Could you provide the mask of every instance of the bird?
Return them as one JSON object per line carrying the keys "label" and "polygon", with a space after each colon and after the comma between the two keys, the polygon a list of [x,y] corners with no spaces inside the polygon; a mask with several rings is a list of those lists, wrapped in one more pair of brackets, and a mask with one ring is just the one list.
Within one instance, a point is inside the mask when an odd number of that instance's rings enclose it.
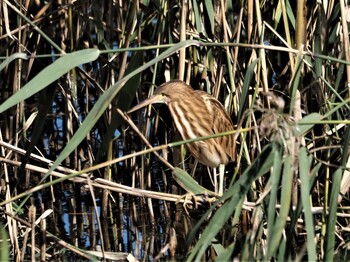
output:
{"label": "bird", "polygon": [[[167,105],[175,125],[183,140],[194,139],[200,137],[209,136],[229,131],[234,129],[232,121],[224,106],[215,98],[206,92],[199,90],[194,90],[191,86],[180,80],[171,80],[160,85],[154,92],[152,96],[130,109],[127,113],[131,113],[144,107],[151,104],[161,103]],[[208,167],[215,168],[219,167],[220,173],[220,183],[218,193],[221,196],[223,192],[223,184],[224,168],[230,161],[235,159],[235,144],[234,134],[188,143],[186,145],[190,153],[201,163]]]}

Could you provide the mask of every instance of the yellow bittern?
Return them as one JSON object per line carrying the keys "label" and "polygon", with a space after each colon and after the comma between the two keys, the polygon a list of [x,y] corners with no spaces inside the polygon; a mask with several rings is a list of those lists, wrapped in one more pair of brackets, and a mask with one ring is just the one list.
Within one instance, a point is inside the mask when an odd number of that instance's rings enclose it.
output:
{"label": "yellow bittern", "polygon": [[[163,103],[168,106],[172,117],[177,129],[184,140],[207,136],[233,130],[233,125],[231,120],[223,105],[215,98],[205,92],[197,90],[193,90],[190,86],[183,82],[178,80],[174,80],[164,83],[155,90],[154,95],[140,103],[127,112],[130,113],[148,105],[156,103]],[[186,144],[189,151],[200,163],[213,168],[220,167],[220,176],[219,195],[223,194],[223,183],[224,167],[229,161],[234,159],[234,135],[229,135],[201,141],[198,141]]]}

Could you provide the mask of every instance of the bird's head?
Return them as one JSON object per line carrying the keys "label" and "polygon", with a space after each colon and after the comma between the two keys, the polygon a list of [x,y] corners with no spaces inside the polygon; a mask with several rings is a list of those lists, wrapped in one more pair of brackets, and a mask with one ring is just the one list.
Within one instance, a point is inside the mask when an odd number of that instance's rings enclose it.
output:
{"label": "bird's head", "polygon": [[129,110],[128,113],[134,112],[135,111],[148,105],[153,104],[160,103],[167,104],[178,99],[182,99],[187,98],[192,94],[193,90],[190,86],[185,83],[181,81],[176,80],[174,81],[170,81],[163,84],[157,88],[152,96],[145,100],[141,102],[137,105]]}

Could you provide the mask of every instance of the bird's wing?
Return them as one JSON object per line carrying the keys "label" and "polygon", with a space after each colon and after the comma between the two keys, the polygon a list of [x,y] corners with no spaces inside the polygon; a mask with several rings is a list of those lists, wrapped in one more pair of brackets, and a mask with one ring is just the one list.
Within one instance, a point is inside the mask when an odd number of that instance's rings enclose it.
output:
{"label": "bird's wing", "polygon": [[[212,121],[212,129],[214,134],[217,134],[233,130],[234,129],[233,124],[229,115],[222,104],[215,98],[207,93],[199,91],[203,93],[202,96],[209,109],[210,107],[211,115],[213,116]],[[233,161],[235,158],[235,139],[233,134],[231,135],[224,136],[217,138],[218,143],[222,145],[225,149],[225,151],[231,158]]]}

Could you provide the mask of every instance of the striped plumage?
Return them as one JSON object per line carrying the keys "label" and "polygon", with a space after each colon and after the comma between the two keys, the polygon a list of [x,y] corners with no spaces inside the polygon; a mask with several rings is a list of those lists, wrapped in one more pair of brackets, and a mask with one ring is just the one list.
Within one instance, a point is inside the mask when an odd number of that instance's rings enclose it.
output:
{"label": "striped plumage", "polygon": [[[163,83],[154,93],[155,94],[128,111],[131,112],[150,104],[157,103],[163,103],[167,104],[177,129],[184,140],[216,134],[231,130],[233,130],[233,125],[229,116],[222,104],[216,99],[205,92],[194,90],[188,85],[181,81],[176,80]],[[187,146],[191,154],[203,164],[210,167],[217,167],[221,164],[226,165],[232,159],[234,159],[234,136],[230,135],[207,140],[188,143]]]}

